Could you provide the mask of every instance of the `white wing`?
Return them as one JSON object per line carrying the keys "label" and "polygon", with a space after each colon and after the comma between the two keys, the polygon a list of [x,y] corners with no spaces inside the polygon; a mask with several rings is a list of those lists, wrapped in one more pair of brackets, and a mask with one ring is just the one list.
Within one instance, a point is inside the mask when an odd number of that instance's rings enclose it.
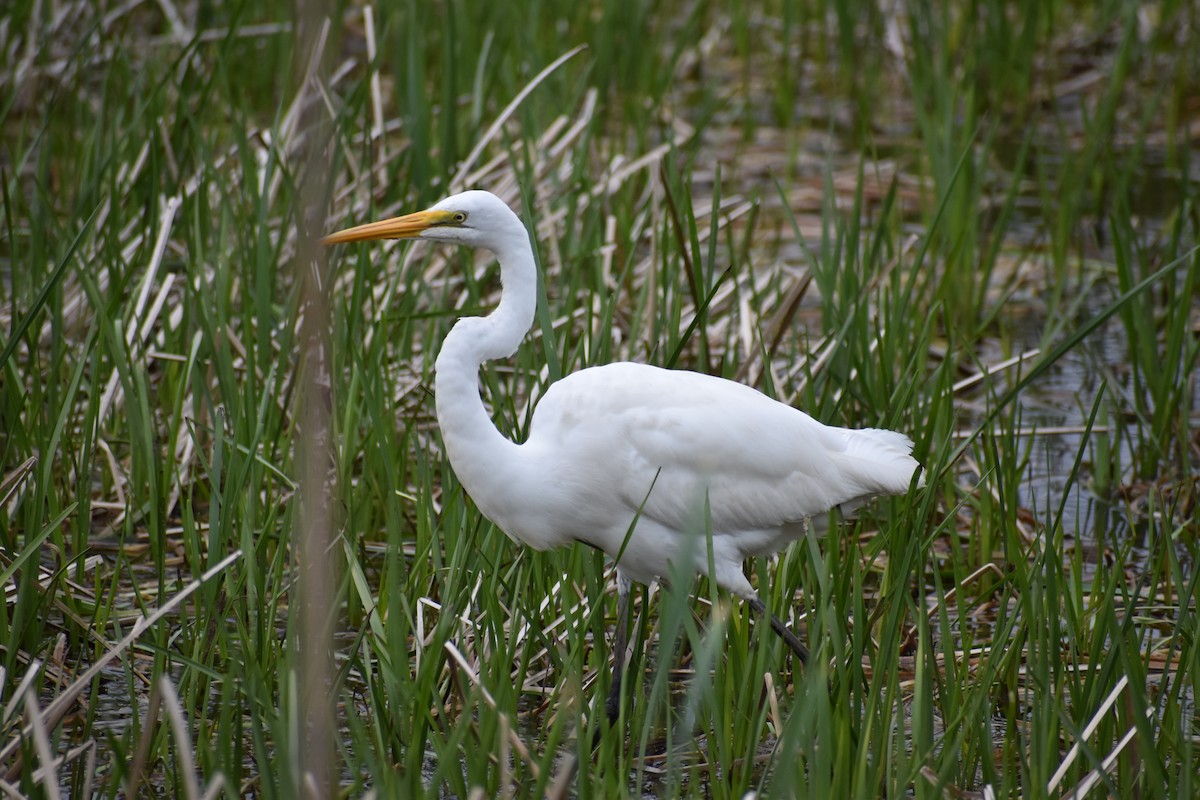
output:
{"label": "white wing", "polygon": [[917,464],[909,455],[912,445],[905,436],[889,431],[843,429],[827,426],[742,384],[697,373],[666,370],[639,364],[621,363],[576,372],[551,387],[536,410],[529,442],[563,452],[562,469],[576,471],[570,482],[589,485],[593,501],[598,491],[612,492],[612,499],[669,529],[683,530],[696,523],[698,506],[707,494],[714,534],[775,528],[823,512],[839,504],[881,493],[904,493]]}

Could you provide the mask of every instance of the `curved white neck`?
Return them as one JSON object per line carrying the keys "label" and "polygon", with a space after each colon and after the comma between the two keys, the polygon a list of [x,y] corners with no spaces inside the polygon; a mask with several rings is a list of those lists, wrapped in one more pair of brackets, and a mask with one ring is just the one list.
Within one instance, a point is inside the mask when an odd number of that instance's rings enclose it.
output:
{"label": "curved white neck", "polygon": [[519,446],[497,431],[479,394],[478,369],[485,361],[512,356],[533,323],[536,306],[536,268],[527,232],[520,226],[519,232],[488,245],[500,261],[502,286],[501,303],[486,317],[470,317],[459,320],[444,340],[435,364],[436,376],[435,384],[437,417],[452,466],[468,493],[511,463]]}

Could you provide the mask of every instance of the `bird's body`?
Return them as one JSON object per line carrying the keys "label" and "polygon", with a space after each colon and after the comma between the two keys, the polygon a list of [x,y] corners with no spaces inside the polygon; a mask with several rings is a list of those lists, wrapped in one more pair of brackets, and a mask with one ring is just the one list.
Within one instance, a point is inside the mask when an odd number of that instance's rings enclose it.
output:
{"label": "bird's body", "polygon": [[[494,195],[474,190],[447,198],[428,211],[353,228],[326,238],[327,244],[383,238],[421,238],[462,243],[490,250],[499,258],[503,288],[500,305],[488,316],[460,319],[445,339],[436,363],[437,416],[452,468],[482,513],[517,541],[541,550],[577,541],[595,546],[617,560],[622,612],[627,601],[629,581],[648,582],[682,566],[709,575],[710,556],[718,585],[765,610],[741,568],[745,558],[779,552],[802,533],[809,518],[841,505],[855,505],[876,494],[904,494],[920,465],[911,457],[912,441],[891,430],[832,428],[743,384],[702,374],[619,362],[578,371],[551,385],[537,405],[527,440],[519,445],[498,432],[479,394],[478,370],[485,361],[512,356],[533,323],[536,301],[536,270],[529,235],[517,216]],[[806,650],[774,617],[771,624],[803,659]],[[618,691],[624,618],[620,619],[613,692]],[[609,715],[615,717],[614,696],[609,697]]]}
{"label": "bird's body", "polygon": [[833,428],[741,384],[693,372],[667,370],[636,363],[617,363],[575,372],[551,386],[536,408],[528,438],[514,453],[520,469],[503,472],[506,492],[472,492],[472,484],[487,481],[467,442],[446,439],[451,463],[483,513],[514,539],[541,550],[578,540],[619,558],[618,567],[630,580],[645,583],[668,573],[677,557],[689,558],[697,572],[708,573],[708,547],[694,540],[710,529],[717,584],[745,599],[754,594],[741,569],[746,558],[779,552],[802,533],[806,518],[883,493],[905,492],[913,471],[908,440],[890,431]]}

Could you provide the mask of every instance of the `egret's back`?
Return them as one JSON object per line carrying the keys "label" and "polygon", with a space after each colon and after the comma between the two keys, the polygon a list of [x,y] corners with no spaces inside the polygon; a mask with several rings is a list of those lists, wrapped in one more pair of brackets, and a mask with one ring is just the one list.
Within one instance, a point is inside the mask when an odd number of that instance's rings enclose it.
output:
{"label": "egret's back", "polygon": [[[798,535],[807,519],[840,505],[853,505],[875,495],[904,493],[918,467],[909,438],[892,431],[843,429],[825,425],[744,385],[698,373],[667,370],[640,364],[620,363],[576,372],[552,386],[537,407],[526,449],[545,462],[544,478],[552,496],[564,498],[552,515],[563,525],[562,537],[582,539],[613,554],[642,542],[625,540],[636,516],[631,540],[639,540],[653,530],[656,537],[694,533],[706,517],[716,543],[728,559],[740,561],[746,556],[778,551]],[[663,575],[675,543],[659,541],[643,553],[649,560],[660,554],[661,564],[645,564],[637,573]]]}

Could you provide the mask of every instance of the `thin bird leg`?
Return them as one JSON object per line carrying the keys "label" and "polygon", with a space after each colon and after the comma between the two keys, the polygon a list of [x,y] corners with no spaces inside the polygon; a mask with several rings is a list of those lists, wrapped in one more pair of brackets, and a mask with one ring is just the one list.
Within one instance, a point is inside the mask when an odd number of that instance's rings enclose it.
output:
{"label": "thin bird leg", "polygon": [[751,609],[759,615],[769,617],[771,627],[775,633],[779,635],[790,648],[802,664],[808,664],[809,651],[796,635],[776,616],[768,613],[765,605],[761,598],[755,596],[747,599]]}
{"label": "thin bird leg", "polygon": [[616,639],[612,657],[613,667],[611,689],[606,701],[606,711],[609,723],[615,725],[619,717],[621,688],[628,641],[628,623],[631,582],[618,572],[617,577],[617,585],[618,597]]}

